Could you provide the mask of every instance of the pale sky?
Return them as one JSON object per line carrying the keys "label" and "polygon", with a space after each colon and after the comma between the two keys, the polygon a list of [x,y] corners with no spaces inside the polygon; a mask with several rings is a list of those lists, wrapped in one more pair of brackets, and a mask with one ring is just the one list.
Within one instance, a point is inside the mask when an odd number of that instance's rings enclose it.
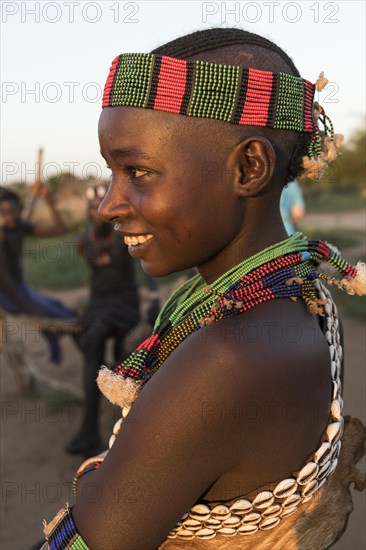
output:
{"label": "pale sky", "polygon": [[74,170],[78,176],[100,172],[107,177],[108,172],[98,150],[97,125],[101,109],[101,95],[111,62],[116,55],[125,52],[148,52],[156,46],[187,33],[216,26],[236,26],[262,35],[274,41],[291,56],[303,77],[314,82],[322,69],[330,82],[318,99],[334,123],[336,132],[343,132],[347,139],[355,129],[363,127],[365,111],[365,5],[364,1],[266,1],[220,2],[180,1],[94,2],[80,1],[1,2],[1,74],[2,86],[1,109],[2,120],[1,139],[1,183],[23,180],[33,182],[37,149],[44,146],[44,178],[60,171]]}

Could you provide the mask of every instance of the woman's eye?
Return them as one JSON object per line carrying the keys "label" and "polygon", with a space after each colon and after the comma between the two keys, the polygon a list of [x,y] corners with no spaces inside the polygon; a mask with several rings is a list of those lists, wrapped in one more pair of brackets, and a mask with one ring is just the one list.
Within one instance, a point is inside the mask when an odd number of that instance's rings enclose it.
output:
{"label": "woman's eye", "polygon": [[130,168],[130,172],[133,178],[137,179],[146,175],[147,173],[148,175],[148,171],[143,169],[132,167]]}
{"label": "woman's eye", "polygon": [[[141,168],[139,168],[132,166],[128,166],[123,169],[122,167],[121,170],[123,170],[127,173],[133,178],[131,179],[138,179],[150,173],[149,171]],[[112,168],[108,165],[106,165],[107,169],[111,171],[113,173],[109,176],[111,177],[116,170],[112,170]]]}

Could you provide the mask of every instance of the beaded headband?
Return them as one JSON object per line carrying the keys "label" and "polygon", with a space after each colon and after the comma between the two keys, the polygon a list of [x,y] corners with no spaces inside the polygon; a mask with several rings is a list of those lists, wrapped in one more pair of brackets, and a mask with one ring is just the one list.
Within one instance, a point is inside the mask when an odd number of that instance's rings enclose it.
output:
{"label": "beaded headband", "polygon": [[[309,133],[308,156],[303,157],[302,172],[299,177],[307,177],[311,179],[319,179],[328,167],[328,163],[336,159],[343,135],[334,135],[333,126],[329,118],[318,104],[313,102],[315,90],[320,91],[328,82],[322,72],[315,84],[302,78],[284,73],[277,73],[234,65],[228,65],[199,61],[188,61],[165,56],[140,53],[129,53],[119,55],[113,60],[104,89],[102,107],[127,106],[151,109],[199,118],[210,118],[240,125],[258,126]],[[318,126],[319,121],[323,126],[322,134]]]}
{"label": "beaded headband", "polygon": [[313,130],[312,106],[315,89],[315,85],[304,79],[283,73],[277,73],[249,68],[198,61],[188,61],[151,54],[130,53],[117,56],[112,63],[105,87],[102,107],[125,106],[133,106],[163,111],[200,118],[211,118],[241,125],[267,126],[273,128],[309,132]]}

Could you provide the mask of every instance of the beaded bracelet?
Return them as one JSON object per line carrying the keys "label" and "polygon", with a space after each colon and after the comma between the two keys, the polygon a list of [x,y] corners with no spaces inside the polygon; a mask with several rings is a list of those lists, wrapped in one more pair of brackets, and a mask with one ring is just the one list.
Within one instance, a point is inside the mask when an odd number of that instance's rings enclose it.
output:
{"label": "beaded bracelet", "polygon": [[50,550],[91,550],[81,536],[77,531],[75,523],[72,517],[68,503],[66,503],[66,508],[60,510],[54,518],[47,524],[45,520],[43,521],[44,527],[43,531],[47,541]]}

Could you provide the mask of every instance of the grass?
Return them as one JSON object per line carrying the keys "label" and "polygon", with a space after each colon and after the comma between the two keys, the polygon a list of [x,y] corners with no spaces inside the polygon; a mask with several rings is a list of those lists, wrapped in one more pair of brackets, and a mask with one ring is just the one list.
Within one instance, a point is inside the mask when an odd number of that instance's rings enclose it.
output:
{"label": "grass", "polygon": [[348,295],[345,291],[342,291],[335,286],[331,286],[330,289],[333,298],[341,314],[341,318],[344,316],[348,316],[361,321],[366,322],[366,296],[352,296]]}
{"label": "grass", "polygon": [[335,212],[359,210],[365,208],[365,198],[358,189],[347,189],[341,188],[339,189],[317,189],[317,191],[304,189],[303,188],[306,206],[307,213],[330,213]]}
{"label": "grass", "polygon": [[27,238],[24,249],[24,272],[26,281],[34,288],[63,289],[68,289],[82,287],[88,283],[89,275],[89,270],[84,260],[76,251],[75,244],[77,232],[71,232],[59,237],[45,238],[35,238],[31,237]]}

